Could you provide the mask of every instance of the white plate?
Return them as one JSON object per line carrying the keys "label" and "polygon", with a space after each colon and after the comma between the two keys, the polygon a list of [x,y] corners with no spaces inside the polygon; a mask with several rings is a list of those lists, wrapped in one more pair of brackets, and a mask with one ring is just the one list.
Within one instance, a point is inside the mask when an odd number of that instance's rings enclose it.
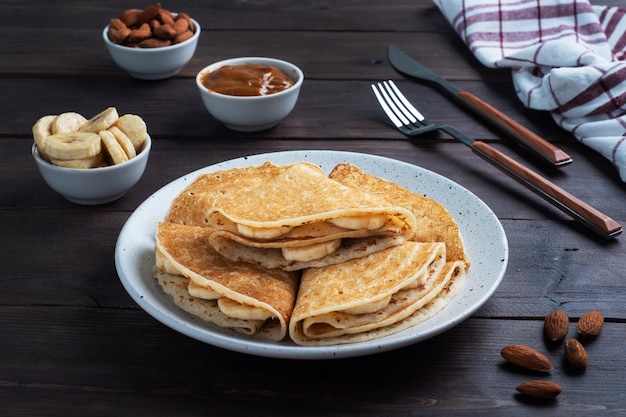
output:
{"label": "white plate", "polygon": [[[176,331],[203,342],[229,350],[261,356],[295,359],[327,359],[367,355],[398,348],[430,338],[455,326],[472,315],[490,298],[502,280],[508,261],[508,244],[503,228],[492,210],[468,190],[440,175],[404,162],[372,155],[346,152],[322,151],[289,151],[256,155],[223,162],[190,173],[161,188],[140,205],[130,217],[121,231],[116,245],[115,256],[116,267],[122,284],[137,304],[153,317]],[[242,335],[216,327],[182,311],[163,292],[152,275],[154,262],[155,232],[156,223],[163,220],[173,199],[201,173],[238,167],[259,165],[267,161],[282,164],[306,161],[320,165],[328,174],[338,163],[350,163],[360,167],[366,172],[386,179],[440,202],[448,209],[458,223],[471,265],[464,289],[443,310],[428,320],[396,334],[368,342],[334,346],[312,347],[299,346],[287,340],[280,342],[256,341]]]}

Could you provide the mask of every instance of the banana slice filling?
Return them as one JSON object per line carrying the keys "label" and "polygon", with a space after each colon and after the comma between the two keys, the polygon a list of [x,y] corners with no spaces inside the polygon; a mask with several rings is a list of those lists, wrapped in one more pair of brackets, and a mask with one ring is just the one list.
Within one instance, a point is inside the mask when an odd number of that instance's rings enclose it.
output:
{"label": "banana slice filling", "polygon": [[350,314],[363,314],[372,313],[382,309],[388,305],[391,299],[391,295],[388,295],[387,297],[361,305],[343,310],[343,312]]}
{"label": "banana slice filling", "polygon": [[272,317],[272,314],[268,311],[262,308],[239,303],[231,299],[222,297],[217,300],[218,306],[221,312],[230,317],[243,320],[266,320]]}
{"label": "banana slice filling", "polygon": [[237,231],[244,236],[251,238],[258,239],[272,239],[277,238],[286,234],[290,232],[294,227],[285,227],[263,228],[256,228],[248,226],[241,224],[237,224]]}
{"label": "banana slice filling", "polygon": [[381,227],[386,223],[388,219],[388,215],[372,215],[370,216],[353,216],[330,219],[328,221],[333,224],[339,227],[352,230],[359,230],[364,229],[371,230],[375,230]]}
{"label": "banana slice filling", "polygon": [[286,247],[281,249],[284,258],[289,261],[305,262],[322,258],[327,255],[332,253],[341,246],[341,238],[329,241],[302,247],[288,248]]}
{"label": "banana slice filling", "polygon": [[216,300],[222,297],[220,294],[206,287],[199,285],[193,281],[191,279],[188,284],[188,291],[191,296],[207,300]]}
{"label": "banana slice filling", "polygon": [[217,300],[217,304],[220,311],[229,317],[244,320],[266,320],[273,317],[270,312],[262,308],[241,303],[225,297],[207,287],[201,286],[190,279],[188,286],[188,291],[191,296],[207,300]]}
{"label": "banana slice filling", "polygon": [[[385,225],[389,217],[386,215],[373,215],[369,216],[351,216],[326,220],[330,223],[341,228],[351,230],[375,230],[380,228]],[[264,240],[275,239],[286,235],[298,226],[288,226],[265,228],[259,228],[240,224],[236,224],[237,231],[242,235],[249,238],[260,239]]]}

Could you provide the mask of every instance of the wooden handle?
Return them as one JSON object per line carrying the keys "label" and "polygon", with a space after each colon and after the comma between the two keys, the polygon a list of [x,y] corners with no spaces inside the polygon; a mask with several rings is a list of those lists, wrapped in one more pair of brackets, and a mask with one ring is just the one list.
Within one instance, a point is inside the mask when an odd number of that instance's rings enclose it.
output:
{"label": "wooden handle", "polygon": [[548,160],[555,164],[560,165],[571,162],[572,158],[562,150],[531,131],[479,98],[470,93],[465,91],[460,91],[458,96],[465,104],[476,110],[488,118],[491,122],[510,133],[514,137]]}
{"label": "wooden handle", "polygon": [[523,165],[482,141],[475,141],[472,146],[474,152],[520,183],[544,198],[561,210],[592,229],[601,236],[607,239],[614,237],[622,231],[621,225],[614,220],[556,185]]}

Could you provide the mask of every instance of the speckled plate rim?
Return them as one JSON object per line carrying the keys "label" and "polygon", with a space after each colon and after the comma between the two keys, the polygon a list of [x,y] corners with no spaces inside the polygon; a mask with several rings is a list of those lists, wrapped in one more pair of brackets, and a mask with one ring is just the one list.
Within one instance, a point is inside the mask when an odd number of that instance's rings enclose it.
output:
{"label": "speckled plate rim", "polygon": [[[135,302],[150,315],[168,327],[197,340],[229,350],[260,356],[291,359],[330,359],[369,355],[402,347],[428,339],[457,325],[475,313],[493,294],[503,278],[508,262],[508,244],[504,229],[495,214],[482,200],[460,185],[436,173],[401,161],[369,154],[335,151],[304,150],[259,154],[226,161],[194,171],[166,185],[143,202],[128,219],[120,232],[115,249],[115,263],[121,283]],[[257,341],[203,321],[177,308],[163,292],[153,277],[155,224],[163,219],[173,199],[200,174],[230,168],[259,165],[267,161],[277,164],[287,164],[302,161],[318,164],[328,173],[339,163],[350,163],[360,167],[366,172],[397,183],[413,191],[434,199],[444,205],[457,221],[471,264],[464,289],[444,309],[430,319],[393,335],[371,341],[346,345],[311,347],[299,346],[288,340],[277,342]]]}

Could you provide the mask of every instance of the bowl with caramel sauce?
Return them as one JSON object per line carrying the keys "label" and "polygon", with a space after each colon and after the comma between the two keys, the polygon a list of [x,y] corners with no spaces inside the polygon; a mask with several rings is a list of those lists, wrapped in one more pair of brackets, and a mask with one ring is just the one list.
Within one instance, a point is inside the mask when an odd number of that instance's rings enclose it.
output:
{"label": "bowl with caramel sauce", "polygon": [[201,70],[196,77],[196,83],[204,104],[211,115],[232,130],[247,132],[266,130],[275,126],[289,114],[295,107],[304,78],[303,72],[294,64],[278,59],[262,57],[244,57],[229,59],[214,63]]}

